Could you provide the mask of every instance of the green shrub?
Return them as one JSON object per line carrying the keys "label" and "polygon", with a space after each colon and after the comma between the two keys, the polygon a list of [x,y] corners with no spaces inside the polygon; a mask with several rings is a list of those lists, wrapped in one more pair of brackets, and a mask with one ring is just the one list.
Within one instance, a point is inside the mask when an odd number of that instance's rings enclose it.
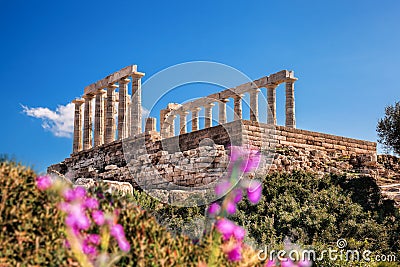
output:
{"label": "green shrub", "polygon": [[[351,178],[344,176],[326,176],[322,177],[301,172],[295,172],[291,174],[276,173],[265,177],[263,187],[263,198],[257,206],[250,205],[247,201],[242,201],[239,205],[239,212],[233,219],[245,226],[249,234],[249,239],[262,248],[268,245],[275,247],[282,243],[286,236],[294,243],[310,245],[317,250],[321,251],[329,247],[336,248],[336,241],[341,238],[347,239],[348,245],[346,249],[370,250],[376,253],[395,254],[399,260],[399,225],[400,217],[397,209],[393,208],[393,203],[383,201],[378,187],[372,179],[367,177]],[[328,266],[329,262],[324,262],[322,266]]]}
{"label": "green shrub", "polygon": [[[77,262],[73,258],[72,253],[64,247],[63,222],[63,215],[57,210],[57,204],[60,200],[58,196],[51,193],[39,191],[35,185],[36,174],[30,169],[9,161],[0,162],[0,266],[77,266]],[[148,207],[154,207],[160,203],[153,201],[142,193],[136,192],[134,197],[125,197],[103,193],[103,197],[100,202],[103,210],[109,210],[113,207],[120,209],[119,223],[124,225],[126,236],[131,245],[131,250],[127,255],[123,256],[116,266],[197,266],[200,261],[206,262],[211,252],[212,244],[220,244],[219,236],[210,236],[198,244],[193,244],[192,240],[181,235],[172,236],[164,227],[160,226],[152,215],[137,206],[137,202],[147,203]],[[221,266],[236,266],[227,261],[222,253],[217,253],[217,263]],[[92,193],[102,193],[105,188],[92,189]]]}
{"label": "green shrub", "polygon": [[[369,177],[351,178],[340,176],[319,177],[303,173],[269,175],[263,179],[263,197],[260,203],[254,206],[245,201],[240,202],[238,215],[233,218],[241,225],[246,227],[249,234],[248,240],[257,244],[256,249],[266,244],[280,247],[285,236],[292,238],[293,242],[310,245],[318,251],[334,246],[338,238],[345,238],[348,242],[348,248],[369,249],[378,253],[389,254],[397,253],[398,259],[400,227],[398,209],[394,208],[392,202],[382,200],[379,189]],[[195,244],[191,239],[179,233],[183,232],[190,236],[198,236],[197,230],[187,226],[193,221],[205,221],[205,206],[188,208],[170,206],[159,202],[142,192],[135,190],[133,196],[123,197],[117,194],[112,195],[104,193],[104,187],[91,190],[92,194],[102,194],[101,204],[103,209],[117,208],[120,210],[119,223],[124,226],[127,239],[131,245],[131,251],[120,259],[117,266],[198,266],[198,262],[207,262],[211,254],[215,256],[219,266],[235,266],[239,265],[227,261],[222,252],[213,254],[212,248],[220,245],[220,238],[215,235],[207,235]],[[30,169],[4,159],[0,164],[0,266],[77,266],[72,254],[64,247],[63,216],[57,209],[57,204],[60,200],[57,195],[36,190],[34,178],[36,174]],[[254,257],[254,251],[247,250],[244,257]],[[334,263],[325,261],[319,264],[329,266]],[[374,266],[396,266],[388,263]],[[169,231],[156,221],[168,226]],[[344,261],[340,266],[347,266]]]}
{"label": "green shrub", "polygon": [[55,206],[58,201],[57,196],[41,192],[36,188],[34,179],[37,175],[29,168],[24,167],[19,164],[5,160],[6,161],[0,162],[0,237],[1,242],[0,251],[0,265],[11,266],[16,266],[20,265],[25,266],[70,266],[73,262],[70,254],[64,248],[61,214]]}

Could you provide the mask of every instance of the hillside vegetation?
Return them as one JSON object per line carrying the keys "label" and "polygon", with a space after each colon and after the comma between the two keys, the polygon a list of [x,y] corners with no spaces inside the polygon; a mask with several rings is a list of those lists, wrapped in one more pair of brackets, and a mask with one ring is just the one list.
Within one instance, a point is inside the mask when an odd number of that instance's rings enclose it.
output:
{"label": "hillside vegetation", "polygon": [[[340,237],[348,241],[348,248],[366,249],[383,254],[396,254],[400,260],[399,249],[400,218],[398,209],[394,208],[393,203],[382,199],[378,188],[372,178],[364,177],[351,179],[343,176],[334,176],[318,177],[303,173],[292,174],[275,174],[263,178],[263,196],[259,205],[251,205],[246,201],[240,202],[238,214],[231,218],[247,229],[248,234],[247,241],[252,243],[255,249],[262,248],[266,245],[281,246],[283,240],[287,238],[300,245],[310,245],[318,251],[334,245]],[[72,255],[64,246],[63,215],[57,209],[58,195],[42,192],[36,189],[34,180],[36,175],[31,169],[9,161],[2,161],[0,165],[0,266],[78,266]],[[119,208],[121,212],[119,223],[124,226],[127,238],[131,245],[131,251],[122,258],[116,266],[198,266],[199,262],[207,262],[214,244],[221,242],[219,237],[207,235],[198,240],[198,229],[189,227],[192,221],[205,221],[205,207],[181,208],[168,206],[152,199],[141,191],[135,191],[133,196],[127,197],[106,194],[100,204],[105,208]],[[218,266],[245,266],[246,259],[256,255],[256,250],[249,250],[245,253],[243,262],[235,263],[227,261],[222,252],[216,255]],[[335,266],[335,262],[319,262],[316,266]],[[104,191],[99,187],[91,193],[98,194]],[[157,220],[168,227],[174,234],[166,230]],[[197,239],[193,240],[181,234],[182,232]],[[388,264],[372,266],[397,266]],[[347,262],[339,265],[346,266]]]}

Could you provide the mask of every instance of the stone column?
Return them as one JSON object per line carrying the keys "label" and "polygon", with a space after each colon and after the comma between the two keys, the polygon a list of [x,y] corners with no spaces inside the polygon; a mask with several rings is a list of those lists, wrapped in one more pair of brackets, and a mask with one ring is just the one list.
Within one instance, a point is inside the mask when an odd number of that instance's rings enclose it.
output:
{"label": "stone column", "polygon": [[184,134],[187,133],[187,116],[189,112],[185,110],[181,110],[179,111],[180,121],[180,134]]}
{"label": "stone column", "polygon": [[128,128],[127,130],[129,116],[128,118],[128,96],[127,98],[128,90],[128,84],[130,80],[126,78],[119,80],[119,96],[118,117],[118,140],[121,140],[128,137]]}
{"label": "stone column", "polygon": [[107,91],[102,89],[101,89],[96,92],[95,103],[95,121],[94,142],[94,146],[96,147],[101,145],[104,144],[104,96]]}
{"label": "stone column", "polygon": [[147,133],[151,132],[155,132],[156,130],[156,118],[152,117],[148,117],[146,120],[145,127],[145,132]]}
{"label": "stone column", "polygon": [[115,120],[115,116],[116,112],[115,105],[116,100],[115,97],[115,90],[118,86],[114,84],[112,84],[107,87],[106,112],[106,124],[105,139],[105,143],[110,143],[114,141],[115,139],[116,125]]}
{"label": "stone column", "polygon": [[294,84],[295,80],[286,81],[286,127],[292,128],[296,128],[295,111],[295,105],[294,88]]}
{"label": "stone column", "polygon": [[76,99],[71,102],[75,104],[74,124],[73,151],[73,153],[76,153],[82,150],[82,105],[85,101],[82,99]]}
{"label": "stone column", "polygon": [[258,95],[261,90],[259,89],[254,89],[250,91],[250,120],[253,121],[257,121],[259,120],[258,107]]}
{"label": "stone column", "polygon": [[175,121],[176,115],[171,113],[170,113],[167,118],[167,124],[169,124],[169,137],[171,137],[175,136]]}
{"label": "stone column", "polygon": [[227,122],[226,111],[226,103],[229,102],[229,99],[220,99],[219,106],[219,124],[223,124]]}
{"label": "stone column", "polygon": [[242,102],[243,94],[238,94],[233,97],[234,99],[234,120],[238,120],[242,119]]}
{"label": "stone column", "polygon": [[84,150],[91,149],[92,147],[92,135],[93,131],[92,126],[92,101],[94,96],[89,94],[82,97],[85,99],[84,125],[84,131],[83,144],[83,148]]}
{"label": "stone column", "polygon": [[141,78],[144,74],[136,74],[132,76],[132,102],[131,106],[132,106],[131,114],[132,118],[131,125],[131,133],[133,136],[141,133],[142,125],[142,116],[141,95]]}
{"label": "stone column", "polygon": [[127,122],[128,120],[127,131],[128,137],[131,136],[131,130],[132,114],[131,116],[132,112],[131,113],[132,109],[131,102],[132,101],[131,97],[128,93],[128,103],[127,108],[128,106],[127,112],[128,110],[127,118],[128,116]]}
{"label": "stone column", "polygon": [[213,127],[212,126],[212,107],[216,104],[212,103],[210,103],[205,105],[204,104],[205,112],[205,128]]}
{"label": "stone column", "polygon": [[161,110],[160,111],[160,133],[162,138],[168,138],[169,136],[169,125],[167,120],[168,114],[168,113],[167,109],[163,109]]}
{"label": "stone column", "polygon": [[268,104],[267,109],[267,123],[270,124],[276,125],[277,121],[276,116],[276,89],[277,85],[273,84],[269,85],[267,85],[267,100]]}
{"label": "stone column", "polygon": [[192,118],[191,125],[192,123],[192,131],[196,131],[199,130],[199,112],[201,109],[200,107],[196,107],[191,110]]}

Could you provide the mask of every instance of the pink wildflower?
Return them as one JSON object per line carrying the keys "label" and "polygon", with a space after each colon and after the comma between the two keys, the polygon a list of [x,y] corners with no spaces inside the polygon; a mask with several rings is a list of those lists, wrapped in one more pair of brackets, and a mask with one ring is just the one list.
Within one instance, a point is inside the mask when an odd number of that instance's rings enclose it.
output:
{"label": "pink wildflower", "polygon": [[245,235],[245,231],[242,227],[238,226],[236,226],[233,232],[233,234],[236,240],[241,241],[243,240]]}
{"label": "pink wildflower", "polygon": [[126,239],[125,237],[123,238],[121,238],[117,240],[119,246],[122,251],[128,252],[130,249],[130,245]]}
{"label": "pink wildflower", "polygon": [[296,265],[289,259],[283,259],[281,262],[281,267],[296,267]]}
{"label": "pink wildflower", "polygon": [[116,224],[111,227],[110,233],[115,239],[119,240],[125,238],[125,235],[124,230],[122,226],[123,225],[117,224]]}
{"label": "pink wildflower", "polygon": [[89,229],[90,225],[90,221],[86,215],[82,205],[78,204],[74,204],[73,206],[72,204],[68,215],[67,216],[65,221],[67,226],[68,226],[74,229],[78,229],[85,230]]}
{"label": "pink wildflower", "polygon": [[83,187],[79,186],[74,189],[75,193],[75,197],[81,199],[83,199],[86,195],[86,189]]}
{"label": "pink wildflower", "polygon": [[39,190],[43,191],[49,189],[52,185],[52,181],[50,177],[48,176],[40,176],[36,178],[36,186],[37,186]]}
{"label": "pink wildflower", "polygon": [[97,234],[89,234],[86,239],[87,242],[97,245],[99,245],[101,240],[100,236]]}
{"label": "pink wildflower", "polygon": [[116,239],[121,250],[125,251],[126,252],[130,250],[130,245],[126,239],[125,236],[124,230],[121,224],[116,224],[111,227],[110,234]]}
{"label": "pink wildflower", "polygon": [[94,256],[97,255],[97,251],[96,247],[93,246],[87,243],[88,242],[83,242],[83,244],[82,249],[85,254],[88,255]]}
{"label": "pink wildflower", "polygon": [[[241,230],[237,229],[242,227],[238,226],[233,222],[227,219],[223,218],[221,219],[220,219],[216,222],[215,227],[222,235],[223,240],[227,240],[231,238],[231,236],[235,236],[235,238],[240,237],[238,238],[240,241],[242,233]],[[243,231],[243,235],[244,237],[244,233]],[[236,235],[235,233],[236,231]]]}
{"label": "pink wildflower", "polygon": [[255,149],[249,147],[245,147],[231,146],[230,149],[230,161],[232,162],[241,161],[241,165],[240,167],[241,171],[246,172],[246,173],[255,170],[258,166],[260,162],[261,158],[261,154]]}
{"label": "pink wildflower", "polygon": [[298,262],[298,266],[301,267],[309,267],[313,264],[309,261],[307,260],[301,260]]}
{"label": "pink wildflower", "polygon": [[65,201],[70,202],[77,200],[83,200],[86,195],[86,191],[82,186],[81,188],[80,186],[73,189],[68,189],[63,192],[63,196],[65,200]]}
{"label": "pink wildflower", "polygon": [[235,227],[235,224],[231,221],[227,219],[223,218],[217,221],[215,225],[216,229],[223,235],[223,239],[226,240],[227,240],[231,237]]}
{"label": "pink wildflower", "polygon": [[73,200],[74,200],[75,196],[74,190],[72,189],[68,189],[63,192],[63,196],[65,200],[65,201],[69,202]]}
{"label": "pink wildflower", "polygon": [[228,201],[226,205],[226,210],[228,214],[234,214],[236,211],[236,207],[235,203],[234,203],[230,201]]}
{"label": "pink wildflower", "polygon": [[92,218],[95,223],[100,226],[104,224],[105,220],[103,212],[99,210],[94,210],[96,211],[93,211],[91,215],[92,215]]}
{"label": "pink wildflower", "polygon": [[220,205],[216,203],[214,203],[210,205],[208,209],[208,213],[211,215],[216,215],[220,213],[221,209]]}
{"label": "pink wildflower", "polygon": [[237,189],[233,192],[235,193],[234,199],[234,203],[236,203],[236,204],[240,202],[242,200],[243,194],[242,189]]}
{"label": "pink wildflower", "polygon": [[254,170],[258,168],[261,158],[261,154],[256,150],[248,150],[246,155],[244,156],[244,160],[242,166],[241,165],[241,170],[246,173],[251,172]]}
{"label": "pink wildflower", "polygon": [[251,181],[251,182],[248,188],[247,187],[247,192],[249,201],[253,204],[257,204],[261,198],[262,188],[262,186],[260,182],[256,181]]}
{"label": "pink wildflower", "polygon": [[60,202],[58,205],[59,210],[60,210],[66,213],[68,212],[70,208],[70,204],[65,202]]}
{"label": "pink wildflower", "polygon": [[240,261],[242,257],[241,253],[242,247],[241,243],[237,243],[234,248],[227,253],[228,259],[231,261]]}
{"label": "pink wildflower", "polygon": [[237,161],[240,157],[242,157],[244,153],[243,152],[243,148],[238,146],[231,146],[230,149],[230,161],[233,162]]}
{"label": "pink wildflower", "polygon": [[93,209],[97,209],[99,207],[99,203],[98,203],[97,199],[89,197],[87,199],[86,197],[84,204],[86,208]]}
{"label": "pink wildflower", "polygon": [[268,261],[264,267],[275,267],[276,265],[275,261],[271,260],[268,260]]}
{"label": "pink wildflower", "polygon": [[65,240],[64,242],[64,246],[69,249],[71,248],[70,244],[68,240]]}

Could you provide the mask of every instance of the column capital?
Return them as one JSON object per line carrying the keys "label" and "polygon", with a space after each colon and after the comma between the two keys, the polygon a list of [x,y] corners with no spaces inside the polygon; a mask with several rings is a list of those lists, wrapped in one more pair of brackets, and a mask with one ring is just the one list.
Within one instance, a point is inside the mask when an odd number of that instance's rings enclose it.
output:
{"label": "column capital", "polygon": [[126,78],[123,78],[117,82],[120,84],[128,84],[131,80],[129,78],[125,77]]}
{"label": "column capital", "polygon": [[110,84],[106,87],[110,89],[114,89],[118,88],[118,85],[114,84]]}
{"label": "column capital", "polygon": [[78,98],[76,100],[75,98],[72,102],[72,103],[77,105],[81,105],[85,102],[84,99]]}
{"label": "column capital", "polygon": [[81,97],[86,100],[90,100],[94,98],[94,95],[90,94],[87,94]]}
{"label": "column capital", "polygon": [[138,79],[142,78],[145,74],[145,73],[140,72],[136,72],[131,75],[132,79]]}
{"label": "column capital", "polygon": [[202,109],[199,107],[193,107],[191,110],[191,112],[198,112]]}
{"label": "column capital", "polygon": [[258,88],[257,89],[253,89],[249,91],[248,90],[249,94],[256,94],[262,91]]}
{"label": "column capital", "polygon": [[265,87],[268,89],[273,89],[277,88],[279,84],[272,83],[268,83]]}
{"label": "column capital", "polygon": [[288,83],[293,83],[297,81],[299,79],[297,78],[288,78],[284,81]]}
{"label": "column capital", "polygon": [[235,99],[242,99],[244,96],[244,94],[236,94],[232,97]]}
{"label": "column capital", "polygon": [[177,111],[179,115],[188,115],[189,113],[189,111],[187,110],[180,110],[178,111]]}
{"label": "column capital", "polygon": [[103,89],[98,89],[95,93],[95,95],[105,95],[103,94],[107,93],[107,91]]}
{"label": "column capital", "polygon": [[203,105],[205,108],[210,108],[216,105],[213,103],[207,103]]}
{"label": "column capital", "polygon": [[178,114],[175,112],[174,113],[172,109],[167,115],[167,119],[168,118],[172,117],[170,118],[175,119],[176,118]]}
{"label": "column capital", "polygon": [[229,102],[229,98],[223,98],[218,100],[220,101],[218,102],[225,103]]}

